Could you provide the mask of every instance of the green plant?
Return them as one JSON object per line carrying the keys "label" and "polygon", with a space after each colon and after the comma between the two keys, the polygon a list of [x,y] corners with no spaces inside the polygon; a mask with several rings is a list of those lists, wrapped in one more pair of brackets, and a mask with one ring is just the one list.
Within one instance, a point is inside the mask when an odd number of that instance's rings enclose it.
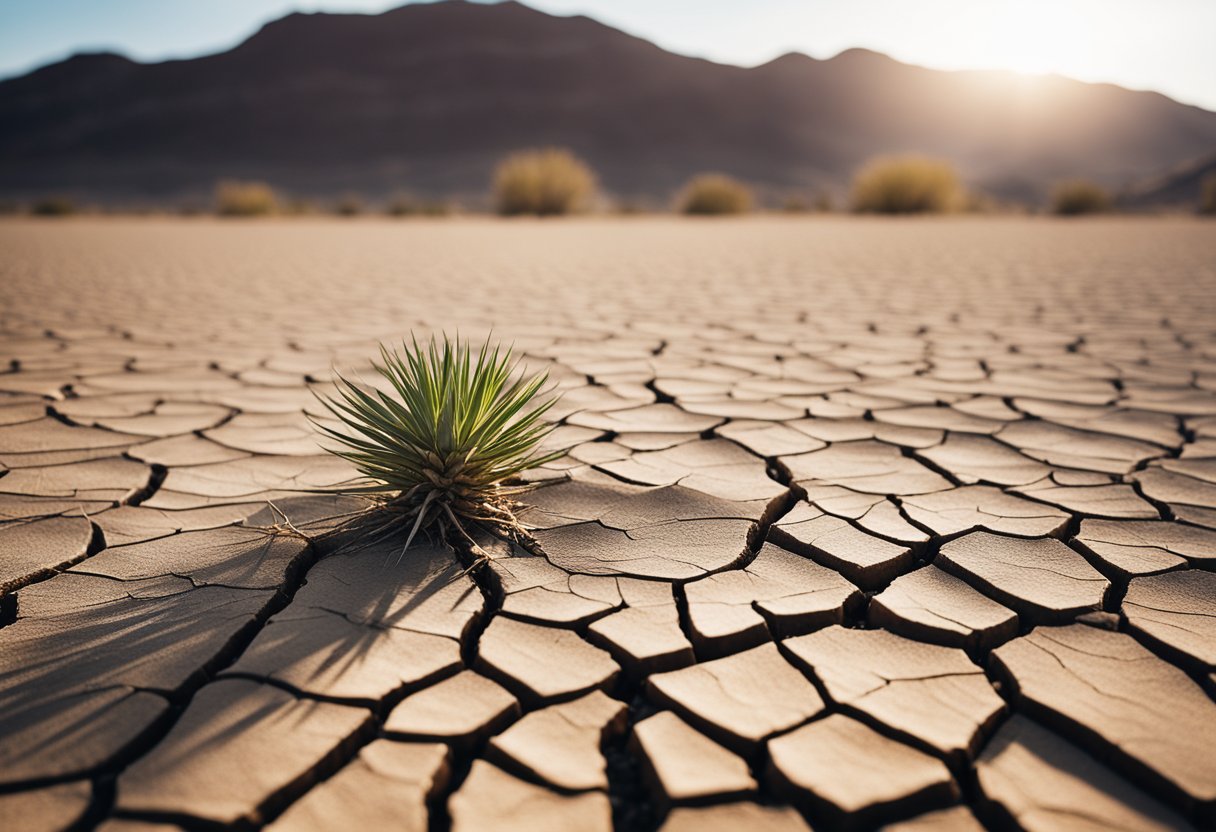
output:
{"label": "green plant", "polygon": [[954,169],[947,162],[919,156],[880,157],[867,163],[854,177],[852,188],[852,207],[855,212],[893,214],[938,213],[954,210],[961,197],[961,190]]}
{"label": "green plant", "polygon": [[1059,184],[1052,190],[1051,203],[1052,213],[1064,216],[1073,216],[1105,212],[1111,207],[1111,198],[1107,191],[1094,183],[1083,180],[1071,180]]}
{"label": "green plant", "polygon": [[517,538],[523,532],[514,512],[517,506],[514,497],[532,487],[516,480],[521,471],[560,457],[565,451],[541,452],[540,443],[555,427],[541,419],[555,399],[535,402],[547,380],[547,373],[524,377],[511,350],[485,345],[475,354],[468,343],[444,336],[421,346],[413,339],[398,351],[380,345],[382,363],[372,366],[388,382],[391,393],[357,384],[337,374],[337,396],[317,396],[325,407],[340,423],[340,429],[313,421],[323,433],[340,445],[331,451],[352,463],[362,475],[361,481],[338,488],[340,494],[369,496],[383,521],[374,527],[375,536],[387,535],[408,528],[403,554],[420,530],[432,531],[449,544],[453,530],[477,550],[466,526],[471,524],[502,537]]}
{"label": "green plant", "polygon": [[561,215],[571,213],[583,207],[596,191],[596,178],[590,167],[567,150],[556,148],[523,151],[510,155],[496,167],[493,185],[497,212],[504,215]]}
{"label": "green plant", "polygon": [[748,187],[734,178],[722,174],[707,173],[695,176],[684,186],[679,201],[680,211],[685,214],[696,215],[716,215],[745,213],[751,209],[752,195]]}
{"label": "green plant", "polygon": [[278,209],[278,200],[272,188],[264,182],[225,180],[217,184],[215,191],[216,212],[223,216],[257,216],[275,213]]}

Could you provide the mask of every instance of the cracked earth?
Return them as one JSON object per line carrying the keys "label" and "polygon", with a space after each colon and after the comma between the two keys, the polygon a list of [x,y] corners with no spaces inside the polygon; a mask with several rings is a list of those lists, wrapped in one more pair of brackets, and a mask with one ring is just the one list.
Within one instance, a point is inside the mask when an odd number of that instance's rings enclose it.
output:
{"label": "cracked earth", "polygon": [[[0,828],[15,830],[552,830],[1058,830],[1211,828],[1216,818],[1216,236],[1210,223],[1164,219],[870,221],[766,219],[735,221],[414,222],[12,221],[0,225]],[[536,551],[497,544],[489,566],[466,574],[461,560],[430,545],[351,548],[325,533],[351,502],[310,492],[348,479],[351,468],[323,452],[304,416],[336,367],[366,373],[375,342],[443,329],[482,338],[493,328],[561,391],[552,443],[570,454],[529,475],[545,484],[527,497]]]}

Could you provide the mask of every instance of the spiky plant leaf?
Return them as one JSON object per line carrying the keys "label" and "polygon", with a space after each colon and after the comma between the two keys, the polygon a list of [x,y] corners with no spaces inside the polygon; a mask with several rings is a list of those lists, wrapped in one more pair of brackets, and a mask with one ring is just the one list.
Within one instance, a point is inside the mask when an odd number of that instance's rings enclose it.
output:
{"label": "spiky plant leaf", "polygon": [[413,337],[396,351],[380,345],[381,363],[372,362],[375,370],[388,382],[389,392],[358,384],[336,372],[336,395],[317,397],[340,424],[336,428],[313,419],[313,424],[337,445],[329,450],[352,463],[363,477],[359,482],[339,488],[339,493],[365,495],[410,529],[405,549],[419,531],[435,525],[443,537],[454,528],[467,540],[466,522],[509,534],[520,531],[511,497],[522,489],[510,482],[525,470],[563,456],[563,449],[545,453],[539,447],[555,426],[541,419],[556,400],[541,395],[548,373],[524,377],[512,350],[483,344],[475,353],[468,342],[441,336],[420,345]]}

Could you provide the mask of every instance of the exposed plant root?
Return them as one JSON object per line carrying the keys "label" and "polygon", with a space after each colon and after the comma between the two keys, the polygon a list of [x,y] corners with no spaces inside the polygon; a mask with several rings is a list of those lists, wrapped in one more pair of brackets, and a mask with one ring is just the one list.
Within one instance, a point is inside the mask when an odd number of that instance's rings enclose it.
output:
{"label": "exposed plant root", "polygon": [[369,497],[365,508],[320,518],[313,523],[341,522],[313,535],[298,527],[280,507],[267,500],[275,522],[270,525],[246,527],[271,536],[283,535],[314,543],[330,540],[341,541],[328,555],[338,555],[371,547],[400,535],[406,537],[395,562],[400,563],[419,534],[453,551],[463,550],[474,558],[453,580],[464,577],[495,558],[478,543],[470,530],[482,531],[501,541],[517,544],[530,551],[537,551],[540,547],[516,513],[524,505],[511,498],[551,483],[510,485],[497,489],[493,499],[471,500],[464,496],[453,498],[450,493],[440,489],[430,489],[418,500],[419,486],[394,497]]}

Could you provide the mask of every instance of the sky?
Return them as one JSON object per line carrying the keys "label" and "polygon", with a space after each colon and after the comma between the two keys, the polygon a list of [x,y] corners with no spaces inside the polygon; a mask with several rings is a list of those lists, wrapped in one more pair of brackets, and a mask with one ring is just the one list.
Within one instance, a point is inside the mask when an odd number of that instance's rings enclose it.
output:
{"label": "sky", "polygon": [[[1034,73],[1057,73],[1085,81],[1115,83],[1129,88],[1158,90],[1180,101],[1216,109],[1216,0],[527,0],[527,4],[557,15],[585,14],[676,52],[744,66],[756,65],[793,50],[826,59],[845,49],[859,46],[886,53],[905,62],[942,69],[1006,69]],[[0,77],[9,77],[80,51],[112,50],[142,61],[194,56],[228,49],[254,32],[261,24],[294,10],[376,12],[402,4],[403,0],[0,0]]]}

